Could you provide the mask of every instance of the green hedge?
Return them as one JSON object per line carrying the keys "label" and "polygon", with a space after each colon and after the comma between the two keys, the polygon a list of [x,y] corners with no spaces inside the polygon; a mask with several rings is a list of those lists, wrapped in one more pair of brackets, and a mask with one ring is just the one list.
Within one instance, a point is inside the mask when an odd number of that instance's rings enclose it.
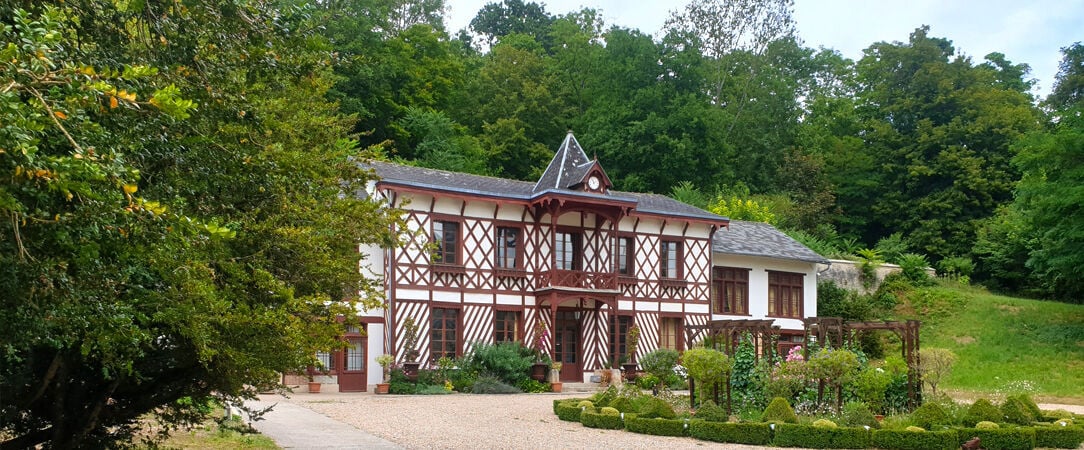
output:
{"label": "green hedge", "polygon": [[952,430],[925,432],[916,432],[896,429],[886,430],[873,430],[872,437],[872,447],[891,450],[949,450],[959,448],[956,432]]}
{"label": "green hedge", "polygon": [[581,398],[563,398],[561,399],[554,399],[552,402],[553,410],[554,414],[557,414],[557,409],[559,404],[567,402],[570,402],[574,404],[587,399]]}
{"label": "green hedge", "polygon": [[781,447],[798,447],[818,449],[833,448],[859,449],[869,447],[871,440],[869,430],[862,428],[819,428],[807,425],[798,425],[782,423],[775,425],[773,445]]}
{"label": "green hedge", "polygon": [[611,429],[620,429],[624,428],[624,422],[620,415],[606,415],[598,413],[594,411],[584,411],[580,416],[580,420],[584,426],[592,428]]}
{"label": "green hedge", "polygon": [[664,436],[686,436],[685,419],[642,418],[636,417],[630,418],[626,415],[625,426],[626,430],[637,433]]}
{"label": "green hedge", "polygon": [[1036,447],[1036,433],[1034,428],[1028,427],[1014,428],[985,429],[963,428],[957,429],[957,444],[961,445],[975,437],[979,437],[983,448],[987,450],[1029,450]]}
{"label": "green hedge", "polygon": [[765,423],[739,423],[711,422],[699,419],[690,421],[689,430],[689,435],[699,439],[717,442],[753,445],[768,445],[771,441],[771,431],[769,425]]}
{"label": "green hedge", "polygon": [[557,405],[556,410],[557,415],[560,420],[572,422],[580,422],[580,416],[583,408],[572,402],[562,402]]}
{"label": "green hedge", "polygon": [[1084,428],[1076,426],[1063,427],[1061,426],[1052,426],[1048,427],[1035,427],[1035,442],[1037,447],[1046,448],[1062,448],[1077,449],[1084,440]]}

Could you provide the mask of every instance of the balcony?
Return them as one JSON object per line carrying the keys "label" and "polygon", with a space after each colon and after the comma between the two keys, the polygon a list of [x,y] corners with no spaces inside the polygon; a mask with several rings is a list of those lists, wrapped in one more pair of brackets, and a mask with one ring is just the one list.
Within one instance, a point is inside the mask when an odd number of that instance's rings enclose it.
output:
{"label": "balcony", "polygon": [[616,273],[605,273],[555,269],[547,272],[543,272],[539,274],[539,287],[543,289],[548,288],[557,288],[572,289],[590,291],[614,291],[618,289],[618,277]]}

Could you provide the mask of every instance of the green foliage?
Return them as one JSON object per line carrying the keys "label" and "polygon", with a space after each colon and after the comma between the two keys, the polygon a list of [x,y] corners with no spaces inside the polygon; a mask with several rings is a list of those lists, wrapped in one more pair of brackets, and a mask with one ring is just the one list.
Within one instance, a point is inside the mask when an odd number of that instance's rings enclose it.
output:
{"label": "green foliage", "polygon": [[896,232],[878,240],[874,248],[877,253],[882,256],[885,261],[890,263],[899,264],[902,256],[908,252],[908,247],[901,232]]}
{"label": "green foliage", "polygon": [[626,417],[625,424],[625,429],[630,432],[661,436],[684,436],[686,423],[684,419],[648,418],[638,416],[636,417]]}
{"label": "green foliage", "polygon": [[451,394],[452,392],[448,390],[442,385],[423,385],[419,384],[415,390],[414,394],[421,395],[440,395]]}
{"label": "green foliage", "polygon": [[845,349],[822,348],[812,355],[807,363],[808,373],[811,378],[829,380],[834,383],[848,383],[857,372],[860,365],[857,355],[852,351]]}
{"label": "green foliage", "polygon": [[395,369],[390,372],[389,387],[389,394],[399,394],[403,395],[408,394],[414,394],[417,388],[416,383],[408,379],[405,373],[400,369]]}
{"label": "green foliage", "polygon": [[518,388],[503,382],[501,379],[491,375],[483,375],[478,377],[473,384],[471,389],[471,393],[478,394],[513,394],[523,392]]}
{"label": "green foliage", "polygon": [[593,408],[595,407],[594,403],[589,400],[583,400],[579,402],[576,405],[582,408]]}
{"label": "green foliage", "polygon": [[1035,444],[1037,448],[1060,448],[1077,449],[1084,441],[1084,428],[1078,427],[1054,425],[1047,427],[1034,427],[1036,441]]}
{"label": "green foliage", "polygon": [[[624,428],[624,421],[619,414],[615,409],[611,415],[604,411],[596,412],[592,409],[587,409],[580,414],[579,419],[585,427],[604,429],[620,429]],[[606,409],[611,409],[613,408],[603,408]]]}
{"label": "green foliage", "polygon": [[536,358],[532,351],[518,342],[504,342],[492,344],[478,342],[474,344],[470,353],[461,361],[463,370],[475,371],[483,375],[491,375],[506,384],[517,385],[529,377],[529,372]]}
{"label": "green foliage", "polygon": [[947,426],[952,425],[952,419],[938,403],[927,402],[915,409],[911,414],[911,422],[916,426],[929,430],[938,429]]}
{"label": "green foliage", "polygon": [[609,403],[609,407],[616,409],[621,412],[625,413],[634,412],[636,409],[632,406],[632,402],[630,398],[625,396],[620,396]]}
{"label": "green foliage", "polygon": [[682,361],[687,370],[689,377],[697,381],[702,388],[706,390],[709,386],[713,386],[717,383],[725,383],[731,368],[730,358],[722,352],[708,348],[699,347],[686,350],[682,356]]}
{"label": "green foliage", "polygon": [[642,418],[649,419],[658,418],[669,419],[673,419],[676,415],[672,405],[663,399],[656,397],[645,397],[637,411],[637,415]]}
{"label": "green foliage", "polygon": [[1000,409],[991,402],[984,398],[980,398],[970,405],[962,422],[965,427],[974,427],[977,423],[985,421],[994,422],[1002,421],[1004,417]]}
{"label": "green foliage", "polygon": [[929,276],[926,270],[930,265],[925,255],[911,253],[907,253],[900,256],[899,263],[903,276],[917,286],[929,284]]}
{"label": "green foliage", "polygon": [[844,405],[841,420],[841,424],[848,427],[858,427],[867,426],[873,429],[878,429],[882,426],[870,410],[864,403],[858,402],[849,402]]}
{"label": "green foliage", "polygon": [[780,397],[775,397],[769,404],[760,417],[761,422],[789,423],[798,424],[798,418],[793,409],[787,400]]}
{"label": "green foliage", "polygon": [[1034,428],[1028,427],[1020,427],[1016,428],[1006,428],[986,430],[980,429],[964,429],[962,428],[957,430],[957,443],[960,445],[977,436],[981,441],[982,447],[989,450],[1026,450],[1035,448],[1036,444],[1036,432]]}
{"label": "green foliage", "polygon": [[652,374],[645,374],[638,376],[635,382],[637,386],[643,389],[652,389],[658,387],[662,381],[659,378]]}
{"label": "green foliage", "polygon": [[681,202],[704,209],[707,209],[710,201],[709,197],[705,194],[697,187],[688,181],[682,181],[673,187],[669,195],[672,198]]}
{"label": "green foliage", "polygon": [[619,416],[621,412],[617,409],[612,407],[603,407],[599,408],[599,413],[604,415]]}
{"label": "green foliage", "polygon": [[997,429],[999,428],[998,424],[990,421],[981,421],[974,425],[974,428],[982,430]]}
{"label": "green foliage", "polygon": [[819,449],[828,448],[865,448],[870,446],[871,438],[871,432],[863,428],[838,428],[788,424],[776,424],[772,445],[782,447],[795,447]]}
{"label": "green foliage", "polygon": [[821,418],[823,419],[817,419],[810,425],[816,428],[838,428],[838,425],[834,422],[830,420]]}
{"label": "green foliage", "polygon": [[578,402],[572,400],[568,401],[562,401],[555,404],[555,413],[561,421],[580,422],[580,418],[583,408],[577,405]]}
{"label": "green foliage", "polygon": [[755,381],[756,353],[750,337],[746,334],[741,337],[737,347],[731,359],[732,363],[731,388],[733,394],[740,402],[763,405],[760,387]]}
{"label": "green foliage", "polygon": [[695,418],[711,422],[724,422],[728,421],[729,417],[725,410],[710,400],[706,400],[695,410]]}
{"label": "green foliage", "polygon": [[691,420],[689,426],[689,435],[698,439],[716,442],[742,444],[746,445],[767,446],[771,441],[771,430],[768,423],[729,423],[717,421]]}
{"label": "green foliage", "polygon": [[893,374],[881,368],[869,366],[861,370],[847,386],[849,390],[871,410],[880,413],[885,412],[886,396],[886,392],[889,386],[892,382]]}
{"label": "green foliage", "polygon": [[961,280],[966,284],[975,269],[975,264],[971,259],[965,256],[951,256],[943,259],[938,263],[938,275],[946,276],[955,279]]}
{"label": "green foliage", "polygon": [[888,450],[951,450],[959,448],[955,429],[951,430],[927,432],[921,430],[917,431],[883,429],[872,432],[872,446]]}
{"label": "green foliage", "polygon": [[659,380],[660,386],[665,379],[674,372],[673,370],[677,363],[679,358],[678,352],[672,349],[660,348],[642,356],[639,360],[640,365],[645,372],[655,377]]}
{"label": "green foliage", "polygon": [[525,393],[534,393],[551,392],[551,385],[547,382],[542,382],[529,378],[525,378],[518,381],[514,386]]}
{"label": "green foliage", "polygon": [[957,355],[950,350],[942,348],[931,348],[927,347],[920,350],[920,359],[919,370],[923,381],[930,386],[933,395],[937,395],[937,387],[940,382],[951,374],[953,366],[957,360]]}
{"label": "green foliage", "polygon": [[738,220],[767,223],[771,224],[775,224],[775,215],[765,206],[761,205],[753,199],[742,199],[737,196],[733,196],[726,198],[722,196],[718,196],[715,200],[707,206],[708,210],[714,213],[728,218],[732,220]]}

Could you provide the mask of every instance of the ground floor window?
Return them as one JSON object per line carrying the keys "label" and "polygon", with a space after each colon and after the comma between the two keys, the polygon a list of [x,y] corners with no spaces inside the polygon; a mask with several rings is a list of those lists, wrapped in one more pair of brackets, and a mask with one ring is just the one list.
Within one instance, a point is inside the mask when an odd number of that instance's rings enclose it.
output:
{"label": "ground floor window", "polygon": [[519,319],[520,313],[515,311],[496,311],[494,322],[494,342],[498,343],[505,342],[513,342],[522,340],[519,334]]}
{"label": "ground floor window", "polygon": [[458,309],[438,308],[431,309],[431,332],[430,336],[431,346],[431,358],[434,362],[442,357],[456,358],[457,354]]}
{"label": "ground floor window", "polygon": [[666,348],[678,351],[682,351],[682,318],[660,318],[659,325],[660,323],[659,335],[660,339],[659,348]]}
{"label": "ground floor window", "polygon": [[632,320],[632,316],[625,316],[611,315],[610,334],[610,360],[612,365],[630,363],[633,355],[628,355],[628,332],[631,326]]}

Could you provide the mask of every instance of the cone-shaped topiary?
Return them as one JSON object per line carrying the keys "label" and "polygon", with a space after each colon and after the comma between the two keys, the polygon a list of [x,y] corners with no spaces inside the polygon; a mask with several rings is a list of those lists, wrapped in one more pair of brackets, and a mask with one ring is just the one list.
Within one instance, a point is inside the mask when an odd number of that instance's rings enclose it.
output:
{"label": "cone-shaped topiary", "polygon": [[629,398],[622,396],[617,398],[610,402],[609,406],[614,408],[621,412],[633,412],[634,409]]}
{"label": "cone-shaped topiary", "polygon": [[1021,402],[1029,411],[1033,421],[1041,420],[1043,413],[1041,410],[1030,396],[1026,394],[1020,394],[1016,396]]}
{"label": "cone-shaped topiary", "polygon": [[911,421],[917,426],[926,429],[933,429],[952,424],[952,420],[940,405],[933,403],[925,403],[915,410],[911,415]]}
{"label": "cone-shaped topiary", "polygon": [[775,397],[764,411],[761,417],[761,422],[771,422],[798,423],[798,418],[793,409],[787,400],[781,397]]}
{"label": "cone-shaped topiary", "polygon": [[673,419],[676,415],[671,405],[662,399],[655,397],[649,397],[641,407],[639,411],[638,417],[643,418],[656,418]]}
{"label": "cone-shaped topiary", "polygon": [[991,402],[983,397],[975,401],[968,409],[968,411],[963,420],[963,425],[969,427],[973,427],[978,423],[983,421],[998,422],[1003,420],[1003,415],[1000,409]]}
{"label": "cone-shaped topiary", "polygon": [[700,408],[696,409],[695,418],[713,422],[725,422],[728,420],[728,416],[723,408],[717,405],[713,401],[709,400],[701,404]]}
{"label": "cone-shaped topiary", "polygon": [[1009,396],[1001,406],[1001,411],[1006,422],[1021,425],[1029,425],[1036,419],[1026,404],[1017,396]]}

